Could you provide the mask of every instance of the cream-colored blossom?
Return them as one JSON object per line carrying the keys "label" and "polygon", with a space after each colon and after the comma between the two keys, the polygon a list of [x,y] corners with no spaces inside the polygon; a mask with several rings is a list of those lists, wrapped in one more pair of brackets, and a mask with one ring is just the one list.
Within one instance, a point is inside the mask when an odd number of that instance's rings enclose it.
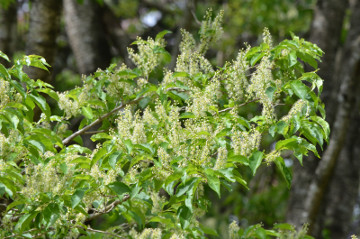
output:
{"label": "cream-colored blossom", "polygon": [[239,238],[238,233],[238,232],[240,229],[240,228],[237,223],[238,222],[234,221],[229,225],[229,238],[231,239],[235,239]]}
{"label": "cream-colored blossom", "polygon": [[148,77],[151,71],[153,71],[160,63],[161,58],[159,56],[159,52],[158,54],[155,50],[156,47],[165,47],[165,43],[163,40],[155,41],[151,38],[149,37],[146,42],[139,37],[138,37],[136,43],[137,41],[137,46],[138,50],[137,54],[132,48],[128,48],[129,57],[139,69],[143,71],[145,77]]}
{"label": "cream-colored blossom", "polygon": [[287,115],[284,116],[280,119],[282,120],[286,122],[287,122],[294,116],[300,112],[301,112],[302,108],[306,105],[306,102],[304,100],[300,99],[299,100],[295,102],[290,110]]}
{"label": "cream-colored blossom", "polygon": [[235,154],[237,154],[245,156],[249,156],[254,149],[258,149],[260,145],[261,139],[261,134],[258,130],[253,129],[249,131],[241,131],[236,128],[233,128],[231,132],[232,134],[232,142],[231,144],[234,150]]}
{"label": "cream-colored blossom", "polygon": [[222,169],[224,168],[225,164],[226,164],[228,151],[227,151],[226,147],[220,147],[219,149],[218,147],[217,158],[214,168],[215,170]]}

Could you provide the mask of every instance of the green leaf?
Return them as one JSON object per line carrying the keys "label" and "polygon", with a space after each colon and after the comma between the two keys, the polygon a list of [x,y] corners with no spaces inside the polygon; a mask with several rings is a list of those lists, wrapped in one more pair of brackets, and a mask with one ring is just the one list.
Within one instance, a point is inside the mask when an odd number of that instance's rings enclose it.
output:
{"label": "green leaf", "polygon": [[277,167],[280,171],[286,182],[288,188],[290,188],[291,187],[292,177],[290,170],[286,167],[285,163],[282,157],[277,157],[274,161]]}
{"label": "green leaf", "polygon": [[56,101],[59,101],[59,97],[57,93],[57,92],[54,91],[54,90],[47,88],[43,88],[45,89],[37,89],[38,92],[42,92],[48,95]]}
{"label": "green leaf", "polygon": [[0,76],[1,76],[6,79],[11,79],[11,77],[6,68],[1,64],[0,65]]}
{"label": "green leaf", "polygon": [[10,209],[19,205],[23,205],[27,203],[28,202],[24,199],[20,200],[18,200],[14,201],[7,206],[6,211],[9,211]]}
{"label": "green leaf", "polygon": [[309,94],[310,90],[306,85],[302,83],[303,82],[299,80],[295,80],[290,83],[291,88],[294,92],[300,99],[304,99],[305,100],[309,98]]}
{"label": "green leaf", "polygon": [[185,112],[181,114],[179,118],[181,119],[186,118],[184,119],[189,118],[196,118],[196,116],[191,112]]}
{"label": "green leaf", "polygon": [[45,153],[46,149],[45,145],[40,141],[33,139],[28,139],[30,140],[26,140],[26,142],[34,146],[36,147],[34,148],[36,148],[43,153]]}
{"label": "green leaf", "polygon": [[255,54],[254,54],[250,60],[250,65],[253,66],[265,55],[265,52],[259,52]]}
{"label": "green leaf", "polygon": [[130,188],[125,184],[121,182],[114,182],[108,185],[107,186],[115,193],[120,197],[123,197],[123,195],[131,192]]}
{"label": "green leaf", "polygon": [[8,61],[9,63],[10,61],[7,55],[0,50],[0,57]]}
{"label": "green leaf", "polygon": [[122,154],[122,152],[120,151],[119,151],[112,153],[109,157],[108,162],[109,160],[109,165],[114,169],[115,169],[117,161],[121,158]]}
{"label": "green leaf", "polygon": [[12,198],[13,196],[16,192],[17,191],[15,186],[13,180],[9,180],[8,178],[2,177],[0,175],[0,189],[3,188],[4,188],[4,191]]}
{"label": "green leaf", "polygon": [[97,163],[102,157],[103,159],[103,156],[107,154],[107,150],[104,146],[104,148],[99,149],[95,154],[91,162],[90,168],[91,167]]}
{"label": "green leaf", "polygon": [[71,207],[74,208],[79,204],[84,196],[87,189],[88,188],[79,188],[81,189],[77,189],[71,197]]}
{"label": "green leaf", "polygon": [[193,177],[191,178],[184,183],[183,183],[178,186],[176,196],[179,197],[183,195],[193,189],[194,186],[200,179],[196,177]]}
{"label": "green leaf", "polygon": [[174,72],[172,75],[172,77],[176,78],[177,77],[185,77],[190,78],[190,75],[186,72]]}
{"label": "green leaf", "polygon": [[318,125],[318,124],[313,123],[305,121],[303,121],[302,124],[302,132],[306,138],[312,142],[315,146],[317,142],[320,146],[322,149],[323,141],[323,135]]}
{"label": "green leaf", "polygon": [[295,51],[291,51],[290,54],[288,54],[289,67],[291,67],[297,64],[297,56]]}
{"label": "green leaf", "polygon": [[260,165],[262,161],[263,157],[263,152],[259,151],[255,151],[250,157],[249,162],[249,166],[253,174],[254,176],[255,174],[257,169]]}
{"label": "green leaf", "polygon": [[300,59],[306,63],[307,63],[315,69],[319,68],[318,67],[317,61],[316,61],[312,55],[306,53],[298,52],[297,54]]}
{"label": "green leaf", "polygon": [[219,236],[216,230],[210,227],[207,227],[201,224],[200,225],[201,230],[205,233],[205,234],[218,237]]}
{"label": "green leaf", "polygon": [[324,134],[323,135],[326,140],[327,141],[328,141],[328,137],[330,134],[330,128],[328,123],[322,118],[318,116],[311,116],[310,119],[315,122],[321,126],[324,132]]}
{"label": "green leaf", "polygon": [[288,138],[290,139],[281,140],[277,142],[275,148],[276,150],[285,149],[293,149],[298,145],[297,138]]}
{"label": "green leaf", "polygon": [[157,42],[161,39],[167,34],[172,33],[172,32],[168,30],[164,30],[162,31],[156,35],[155,40]]}
{"label": "green leaf", "polygon": [[216,174],[215,176],[215,173],[213,169],[208,168],[208,169],[205,170],[205,172],[207,179],[209,187],[215,191],[218,195],[220,199],[220,180]]}
{"label": "green leaf", "polygon": [[193,214],[191,212],[189,208],[184,205],[180,207],[179,208],[177,212],[178,218],[179,218],[182,229],[186,229],[190,224],[191,219]]}
{"label": "green leaf", "polygon": [[28,56],[24,56],[22,60],[23,64],[28,65],[26,66],[31,66],[36,67],[42,69],[46,71],[49,71],[47,67],[51,67],[50,66],[46,61],[45,58],[42,57],[37,55],[30,55]]}
{"label": "green leaf", "polygon": [[34,211],[28,214],[24,214],[26,215],[21,216],[15,227],[15,230],[21,232],[28,228],[33,219],[40,213],[38,211]]}
{"label": "green leaf", "polygon": [[50,203],[42,212],[46,227],[46,229],[47,229],[53,225],[60,216],[60,209],[58,204],[54,203]]}
{"label": "green leaf", "polygon": [[270,100],[271,102],[273,99],[273,97],[276,90],[276,88],[272,86],[271,86],[267,88],[265,92],[265,93],[268,97]]}
{"label": "green leaf", "polygon": [[242,155],[234,155],[229,157],[228,156],[228,161],[231,162],[241,163],[242,164],[247,166],[249,165],[249,161],[248,158]]}
{"label": "green leaf", "polygon": [[[134,71],[130,70],[124,70],[117,73],[117,75],[121,77],[125,77],[129,79],[132,79],[138,77],[138,76]],[[136,85],[135,81],[129,81],[130,84],[135,85]]]}
{"label": "green leaf", "polygon": [[92,118],[93,120],[94,116],[92,110],[90,106],[85,106],[81,108],[82,113],[86,118],[91,120]]}
{"label": "green leaf", "polygon": [[46,102],[45,98],[39,95],[31,94],[27,95],[36,103],[43,113],[45,113],[46,116],[49,117],[51,116],[51,111],[48,104]]}
{"label": "green leaf", "polygon": [[151,101],[152,100],[151,98],[147,96],[148,97],[145,97],[139,101],[139,106],[143,109],[145,109]]}
{"label": "green leaf", "polygon": [[99,133],[92,135],[90,139],[94,142],[99,140],[106,139],[110,139],[111,141],[112,137],[113,136],[111,136],[107,133],[102,132],[100,133]]}

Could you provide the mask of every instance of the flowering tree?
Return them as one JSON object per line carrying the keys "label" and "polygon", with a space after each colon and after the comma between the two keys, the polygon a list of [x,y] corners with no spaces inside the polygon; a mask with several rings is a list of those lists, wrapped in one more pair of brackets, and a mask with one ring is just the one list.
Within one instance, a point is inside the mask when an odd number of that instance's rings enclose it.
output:
{"label": "flowering tree", "polygon": [[[204,215],[209,205],[209,200],[204,194],[204,188],[211,188],[220,198],[222,187],[231,191],[231,185],[236,182],[247,188],[247,183],[236,168],[249,167],[254,175],[262,163],[276,165],[290,187],[291,175],[282,158],[282,152],[291,150],[299,162],[310,151],[317,155],[316,145],[322,146],[329,133],[329,128],[324,118],[325,110],[319,98],[322,88],[322,81],[315,72],[304,72],[303,64],[307,63],[315,69],[322,52],[317,46],[296,37],[273,46],[269,32],[265,28],[263,42],[260,46],[241,50],[236,59],[218,68],[214,68],[205,55],[210,43],[220,38],[222,33],[221,23],[222,13],[212,20],[210,11],[202,23],[199,44],[187,31],[182,31],[183,38],[174,72],[162,67],[170,61],[163,37],[168,31],[160,32],[155,39],[139,39],[133,43],[137,49],[129,48],[129,54],[137,68],[112,65],[107,69],[83,78],[83,85],[67,92],[55,92],[50,85],[39,80],[30,79],[22,70],[24,66],[38,67],[46,70],[48,66],[43,58],[33,55],[17,60],[10,69],[0,65],[0,160],[1,238],[30,237],[74,238],[82,235],[97,239],[96,234],[111,238],[201,238],[207,235],[217,235],[216,231],[201,224],[198,219]],[[230,238],[251,238],[280,237],[293,232],[290,226],[282,224],[275,226],[273,230],[265,230],[259,224],[243,230],[234,223],[230,225]],[[101,230],[91,227],[91,222],[104,217],[117,219],[110,227]],[[82,146],[81,134],[92,134],[91,139],[98,144],[94,150]],[[263,135],[271,135],[275,146],[271,151],[260,148]],[[257,115],[242,113],[241,108],[250,103],[261,109]],[[69,128],[74,117],[81,117],[80,125],[73,132]],[[46,98],[55,100],[60,110],[51,109]],[[41,117],[34,117],[35,107],[42,112]],[[2,58],[9,60],[7,56],[0,52]]]}

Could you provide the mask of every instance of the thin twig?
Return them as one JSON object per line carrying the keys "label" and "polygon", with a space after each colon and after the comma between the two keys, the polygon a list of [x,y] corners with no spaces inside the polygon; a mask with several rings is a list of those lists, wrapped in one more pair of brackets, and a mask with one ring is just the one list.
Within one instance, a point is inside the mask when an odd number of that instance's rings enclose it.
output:
{"label": "thin twig", "polygon": [[[3,237],[3,239],[12,238],[16,238],[16,237],[21,235],[19,234],[17,234],[15,233],[9,236]],[[38,230],[37,228],[32,228],[34,229],[31,229],[27,231],[22,232],[21,234],[25,234],[26,233]]]}
{"label": "thin twig", "polygon": [[259,98],[255,98],[257,99],[254,99],[250,101],[246,102],[236,106],[227,108],[224,109],[219,111],[218,113],[221,113],[229,111],[236,107],[240,107],[244,106],[248,104],[259,100]]}
{"label": "thin twig", "polygon": [[114,113],[122,109],[126,106],[132,104],[134,104],[140,101],[144,97],[140,97],[138,98],[133,100],[126,103],[127,104],[122,104],[111,111],[101,116],[96,120],[90,124],[79,130],[74,133],[66,138],[62,141],[63,145],[65,145],[67,144],[73,139],[79,135],[83,134],[89,130],[91,128],[96,125],[100,123],[105,119],[112,115]]}
{"label": "thin twig", "polygon": [[183,92],[190,91],[182,88],[176,87],[171,87],[169,88],[168,88],[164,91],[169,91],[174,90],[179,92]]}
{"label": "thin twig", "polygon": [[122,200],[116,200],[109,205],[105,207],[105,209],[103,211],[92,214],[86,219],[85,223],[91,221],[100,216],[104,214],[106,214],[113,210],[116,206],[130,199],[130,195],[126,194],[123,198]]}
{"label": "thin twig", "polygon": [[108,130],[99,130],[97,131],[91,131],[85,132],[82,134],[94,134],[106,132]]}
{"label": "thin twig", "polygon": [[[87,227],[86,230],[87,230],[91,232],[95,232],[105,234],[110,235],[114,237],[120,238],[124,238],[124,237],[117,235],[117,234],[105,231],[94,229],[90,227]],[[86,228],[82,228],[84,229]]]}

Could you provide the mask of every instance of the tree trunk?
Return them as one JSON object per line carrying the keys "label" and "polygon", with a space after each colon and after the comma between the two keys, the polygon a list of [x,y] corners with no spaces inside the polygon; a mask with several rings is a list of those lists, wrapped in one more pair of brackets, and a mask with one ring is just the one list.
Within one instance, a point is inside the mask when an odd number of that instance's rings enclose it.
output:
{"label": "tree trunk", "polygon": [[[26,44],[26,55],[34,54],[39,55],[45,58],[47,62],[51,65],[53,64],[56,51],[56,41],[60,28],[60,21],[62,5],[62,0],[33,0],[31,3],[29,32]],[[30,67],[24,70],[31,78],[36,79],[41,79],[45,81],[50,82],[50,74],[46,71],[36,68]]]}
{"label": "tree trunk", "polygon": [[[17,18],[17,7],[16,3],[13,3],[9,5],[7,9],[1,8],[0,6],[0,50],[6,54],[10,57],[13,55],[15,47],[16,28]],[[0,64],[2,64],[9,68],[10,64],[6,61],[2,59],[0,59]]]}
{"label": "tree trunk", "polygon": [[[359,130],[359,114],[355,107],[358,100],[355,92],[359,92],[360,54],[360,22],[358,17],[360,13],[360,1],[355,1],[351,8],[352,14],[348,36],[342,51],[340,61],[335,61],[336,52],[340,45],[339,39],[336,47],[331,36],[334,32],[335,19],[340,19],[339,14],[323,18],[325,28],[322,33],[316,32],[313,37],[319,34],[318,38],[325,45],[325,55],[332,55],[333,59],[325,58],[320,73],[324,80],[326,94],[324,99],[332,127],[332,131],[329,144],[312,175],[311,170],[306,170],[307,173],[295,171],[296,179],[301,173],[300,180],[294,182],[288,217],[289,221],[299,226],[305,222],[310,223],[309,231],[316,238],[321,238],[321,231],[325,228],[329,230],[332,238],[347,238],[352,218],[352,213],[358,192],[359,180],[359,166],[358,157],[354,152],[359,150],[357,141]],[[341,1],[333,2],[333,6],[339,10]],[[297,205],[296,209],[303,213],[295,215],[294,205]],[[324,13],[328,14],[332,12],[328,9],[324,9]],[[339,38],[339,32],[334,36]],[[327,49],[330,54],[326,51],[326,46],[331,47]],[[309,178],[312,180],[308,187]]]}
{"label": "tree trunk", "polygon": [[[338,89],[338,84],[334,84],[335,81],[334,74],[336,64],[335,60],[340,47],[340,34],[342,29],[345,13],[348,6],[348,1],[328,0],[329,1],[319,0],[314,13],[314,17],[311,28],[310,41],[317,44],[325,53],[319,66],[320,70],[317,74],[324,79],[323,100],[326,106],[327,116],[327,120],[332,125],[330,118],[333,118],[334,112],[336,112],[336,108],[332,98],[333,94],[332,92]],[[307,159],[305,159],[302,167],[297,161],[294,163],[292,188],[290,195],[287,216],[287,221],[299,227],[301,227],[306,221],[304,198],[306,198],[310,183],[320,160],[311,154]]]}
{"label": "tree trunk", "polygon": [[105,37],[104,27],[102,21],[102,10],[99,4],[91,0],[85,0],[82,4],[78,4],[76,0],[64,0],[64,10],[66,26],[66,31],[69,38],[70,44],[75,56],[76,61],[79,72],[83,74],[90,74],[97,70],[97,68],[106,68],[109,64],[111,59],[110,48],[106,38]]}

